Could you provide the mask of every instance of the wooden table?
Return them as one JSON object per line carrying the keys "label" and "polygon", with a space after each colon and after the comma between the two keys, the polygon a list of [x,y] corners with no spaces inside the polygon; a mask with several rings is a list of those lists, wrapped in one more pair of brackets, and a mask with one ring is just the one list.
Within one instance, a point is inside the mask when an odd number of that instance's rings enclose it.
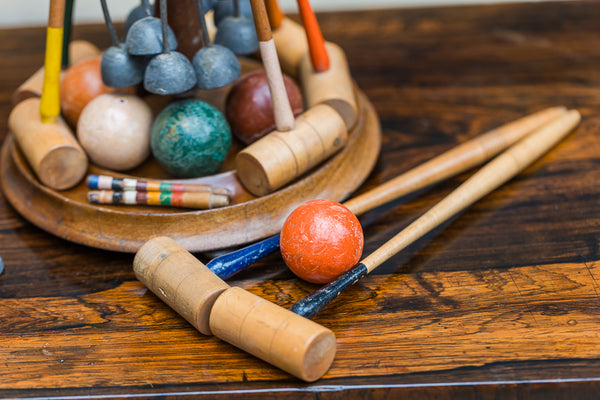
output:
{"label": "wooden table", "polygon": [[[597,398],[600,391],[600,116],[600,4],[593,2],[553,2],[505,5],[386,10],[319,15],[325,37],[345,48],[357,83],[373,103],[379,115],[383,133],[383,149],[377,167],[360,191],[366,190],[479,133],[539,109],[560,104],[579,109],[584,117],[580,127],[554,150],[509,183],[389,261],[336,300],[315,319],[337,335],[337,356],[329,372],[319,381],[308,385],[214,338],[202,336],[133,278],[132,255],[97,250],[66,242],[40,230],[19,216],[4,199],[0,200],[0,254],[7,268],[0,278],[0,397],[109,397],[140,396],[247,398],[474,398]],[[45,34],[42,28],[0,30],[0,134],[6,135],[11,92],[41,65]],[[467,178],[470,172],[362,216],[368,254]],[[276,254],[230,282],[285,307],[317,288],[293,277]],[[76,26],[73,35],[108,47],[110,38],[102,26]]]}

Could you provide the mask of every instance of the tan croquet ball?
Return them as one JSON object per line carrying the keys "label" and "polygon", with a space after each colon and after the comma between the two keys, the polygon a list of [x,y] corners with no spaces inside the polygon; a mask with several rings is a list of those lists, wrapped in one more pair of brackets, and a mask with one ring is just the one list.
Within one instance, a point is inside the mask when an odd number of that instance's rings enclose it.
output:
{"label": "tan croquet ball", "polygon": [[150,107],[137,96],[111,93],[99,96],[93,100],[83,109],[77,125],[77,135],[79,140],[92,162],[101,167],[121,171],[131,169],[141,164],[150,154],[150,134],[153,118]]}

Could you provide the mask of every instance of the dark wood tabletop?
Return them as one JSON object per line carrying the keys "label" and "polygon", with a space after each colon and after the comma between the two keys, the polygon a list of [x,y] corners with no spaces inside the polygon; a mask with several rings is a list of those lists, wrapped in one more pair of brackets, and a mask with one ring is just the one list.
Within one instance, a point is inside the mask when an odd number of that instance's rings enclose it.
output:
{"label": "dark wood tabletop", "polygon": [[[372,174],[358,192],[363,192],[480,133],[546,107],[560,105],[580,110],[582,124],[558,146],[508,183],[394,257],[336,299],[314,319],[333,331],[337,339],[337,355],[325,377],[307,384],[215,338],[203,336],[134,278],[132,267],[133,255],[96,249],[71,243],[41,230],[24,219],[0,196],[0,255],[6,267],[0,278],[0,397],[136,397],[279,398],[520,398],[596,398],[600,397],[600,116],[600,3],[575,1],[327,13],[318,14],[324,36],[345,49],[354,79],[376,108],[382,128],[382,151]],[[43,63],[45,29],[41,28],[0,29],[0,136],[7,137],[12,92]],[[471,176],[472,171],[369,212],[360,218],[365,234],[365,254],[370,253]],[[295,278],[277,253],[229,281],[286,308],[318,287]],[[103,49],[111,44],[104,26],[75,24],[73,37],[92,41]],[[212,255],[196,254],[205,263]]]}

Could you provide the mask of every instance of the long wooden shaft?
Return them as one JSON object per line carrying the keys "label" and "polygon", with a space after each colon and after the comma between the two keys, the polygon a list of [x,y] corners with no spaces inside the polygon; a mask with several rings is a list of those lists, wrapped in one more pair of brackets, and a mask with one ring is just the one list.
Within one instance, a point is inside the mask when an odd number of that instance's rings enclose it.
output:
{"label": "long wooden shaft", "polygon": [[453,216],[471,205],[512,178],[540,157],[555,145],[579,123],[580,115],[577,111],[573,110],[542,128],[507,150],[491,162],[487,164],[444,199],[362,261],[369,273],[392,256]]}
{"label": "long wooden shaft", "polygon": [[[373,189],[345,202],[345,206],[358,216],[381,205],[465,171],[489,159],[536,129],[546,124],[566,112],[565,107],[553,107],[535,113],[482,134]],[[279,248],[279,234],[262,241],[215,258],[206,265],[221,278],[226,279],[236,273]]]}
{"label": "long wooden shaft", "polygon": [[291,311],[309,318],[315,315],[344,290],[375,269],[384,262],[453,216],[466,208],[512,178],[548,151],[577,126],[580,120],[580,114],[573,109],[559,118],[526,137],[487,164],[450,194],[415,221],[368,256],[360,263],[334,281],[312,294],[302,299],[292,306]]}
{"label": "long wooden shaft", "polygon": [[44,70],[44,80],[40,105],[40,115],[43,123],[55,123],[60,112],[60,97],[59,93],[63,38],[63,30],[65,7],[65,0],[50,0],[49,16],[47,30]]}
{"label": "long wooden shaft", "polygon": [[265,5],[264,0],[250,0],[258,38],[261,56],[271,95],[275,122],[276,127],[278,131],[289,131],[293,129],[295,125],[295,121],[292,109],[286,91],[274,41],[273,40]]}
{"label": "long wooden shaft", "polygon": [[564,107],[552,107],[522,118],[487,132],[453,148],[446,152],[367,192],[351,199],[344,203],[355,215],[359,215],[393,200],[421,189],[467,170],[486,161],[536,129],[546,124],[567,111]]}

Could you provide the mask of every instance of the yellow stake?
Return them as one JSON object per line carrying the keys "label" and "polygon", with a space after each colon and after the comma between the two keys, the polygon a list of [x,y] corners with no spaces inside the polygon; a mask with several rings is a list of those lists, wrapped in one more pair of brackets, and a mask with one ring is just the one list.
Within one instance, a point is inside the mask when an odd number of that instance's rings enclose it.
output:
{"label": "yellow stake", "polygon": [[65,0],[50,0],[50,6],[49,19],[47,31],[44,70],[44,79],[40,104],[40,109],[41,121],[44,123],[55,123],[57,118],[60,113],[60,96],[59,92],[63,36],[63,28],[65,4]]}

